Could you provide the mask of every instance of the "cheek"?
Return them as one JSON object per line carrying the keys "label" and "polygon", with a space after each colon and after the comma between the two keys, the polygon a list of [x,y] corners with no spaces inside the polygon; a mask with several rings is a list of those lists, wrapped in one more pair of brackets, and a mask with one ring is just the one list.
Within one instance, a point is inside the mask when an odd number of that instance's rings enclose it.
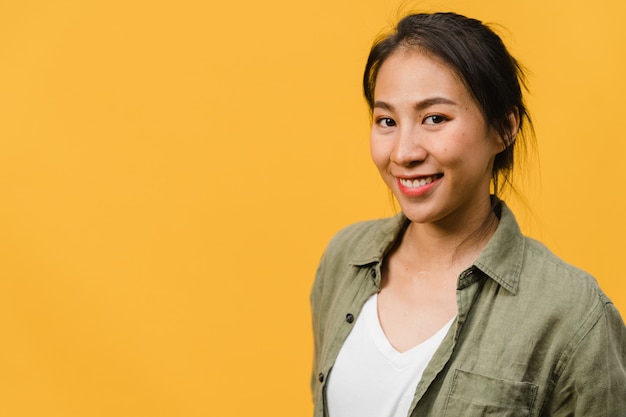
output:
{"label": "cheek", "polygon": [[373,162],[379,169],[383,169],[387,164],[389,160],[389,153],[388,146],[384,141],[374,138],[370,138],[370,154]]}
{"label": "cheek", "polygon": [[394,150],[394,139],[390,136],[380,136],[382,135],[370,134],[370,153],[372,160],[379,170],[386,171],[390,163],[391,154]]}

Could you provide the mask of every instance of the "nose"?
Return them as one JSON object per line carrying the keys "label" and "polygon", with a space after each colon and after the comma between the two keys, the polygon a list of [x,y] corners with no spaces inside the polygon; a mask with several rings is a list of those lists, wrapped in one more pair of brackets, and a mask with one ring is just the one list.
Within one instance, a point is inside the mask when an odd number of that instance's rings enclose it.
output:
{"label": "nose", "polygon": [[415,127],[408,127],[404,129],[400,129],[396,138],[390,157],[391,162],[401,166],[414,166],[424,161],[428,154],[424,146],[422,135]]}

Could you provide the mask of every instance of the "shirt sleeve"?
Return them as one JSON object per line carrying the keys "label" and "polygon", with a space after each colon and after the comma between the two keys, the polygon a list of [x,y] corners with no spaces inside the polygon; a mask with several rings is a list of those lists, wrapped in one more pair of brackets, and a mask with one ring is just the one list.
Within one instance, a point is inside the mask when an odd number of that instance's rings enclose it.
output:
{"label": "shirt sleeve", "polygon": [[605,417],[621,417],[626,416],[626,328],[617,310],[610,301],[605,301],[603,312],[590,330],[577,342],[568,356],[562,373],[557,379],[553,396],[545,415],[555,417],[580,417],[584,416]]}

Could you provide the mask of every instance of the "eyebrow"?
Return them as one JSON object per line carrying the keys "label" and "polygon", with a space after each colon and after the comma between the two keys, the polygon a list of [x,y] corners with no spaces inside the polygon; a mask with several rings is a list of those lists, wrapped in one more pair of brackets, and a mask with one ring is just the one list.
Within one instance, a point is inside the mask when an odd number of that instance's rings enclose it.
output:
{"label": "eyebrow", "polygon": [[[456,105],[457,103],[449,99],[442,97],[431,97],[418,102],[414,106],[415,110],[420,111],[434,105],[441,104]],[[383,101],[375,101],[374,108],[379,108],[390,111],[394,111],[395,110],[394,106],[390,104]]]}

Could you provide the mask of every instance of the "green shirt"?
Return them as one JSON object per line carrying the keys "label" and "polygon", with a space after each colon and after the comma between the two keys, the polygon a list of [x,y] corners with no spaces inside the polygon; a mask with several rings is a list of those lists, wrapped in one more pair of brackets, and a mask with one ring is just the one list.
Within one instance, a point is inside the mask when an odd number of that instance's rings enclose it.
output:
{"label": "green shirt", "polygon": [[[541,244],[522,235],[513,215],[503,202],[499,204],[500,220],[497,230],[477,260],[459,276],[457,287],[458,316],[418,383],[409,415],[422,417],[523,416],[559,416],[626,417],[626,329],[618,312],[590,275],[560,260]],[[379,290],[383,257],[403,231],[408,221],[402,213],[392,218],[355,224],[339,232],[330,243],[320,263],[311,295],[315,349],[312,385],[316,417],[327,416],[325,409],[325,383],[339,352],[365,301]]]}

